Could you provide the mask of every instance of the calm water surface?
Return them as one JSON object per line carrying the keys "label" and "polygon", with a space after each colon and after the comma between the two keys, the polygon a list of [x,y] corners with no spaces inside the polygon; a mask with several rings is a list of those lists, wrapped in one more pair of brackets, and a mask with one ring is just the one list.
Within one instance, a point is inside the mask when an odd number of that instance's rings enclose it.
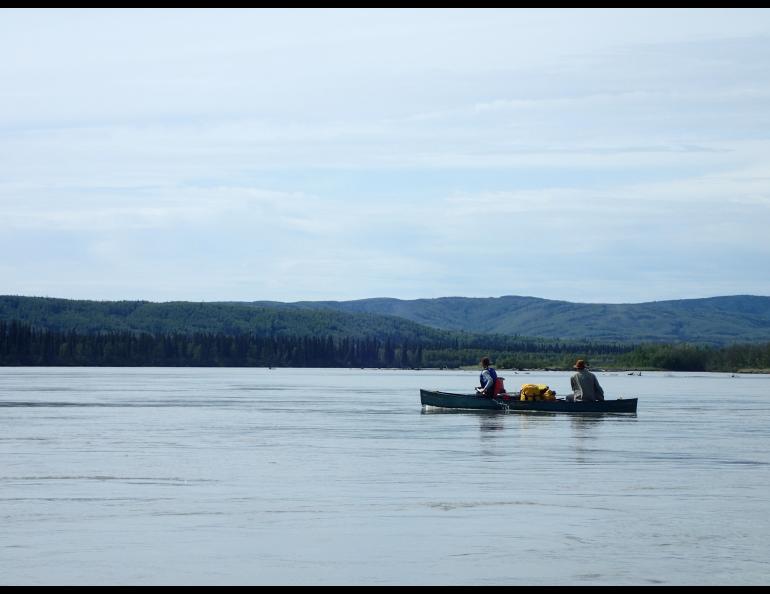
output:
{"label": "calm water surface", "polygon": [[[598,373],[608,397],[640,397],[638,415],[578,417],[562,414],[422,411],[419,388],[464,392],[476,385],[477,373],[458,371],[231,369],[0,368],[0,584],[140,584],[543,585],[554,584],[765,585],[770,577],[770,375]],[[562,396],[569,386],[569,373],[502,373],[510,389],[524,383],[547,383]]]}

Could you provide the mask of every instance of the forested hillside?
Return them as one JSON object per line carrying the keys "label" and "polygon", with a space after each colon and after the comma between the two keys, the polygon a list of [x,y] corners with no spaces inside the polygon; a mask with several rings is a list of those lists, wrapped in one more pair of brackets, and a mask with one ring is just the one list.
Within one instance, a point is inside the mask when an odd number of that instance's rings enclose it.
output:
{"label": "forested hillside", "polygon": [[[719,345],[737,342],[770,342],[770,297],[744,295],[629,304],[595,304],[548,300],[531,297],[508,296],[496,298],[475,298],[455,297],[410,300],[380,299],[334,302],[299,302],[291,305],[300,308],[316,309],[321,307],[336,311],[393,315],[435,328],[480,333],[492,333],[578,340],[641,342],[689,342]],[[266,305],[270,302],[256,302]]]}
{"label": "forested hillside", "polygon": [[[572,338],[527,337],[521,333],[503,334],[473,333],[465,330],[433,328],[396,315],[407,315],[447,326],[473,326],[466,320],[479,320],[482,311],[491,316],[507,302],[511,312],[535,311],[556,304],[564,309],[563,316],[576,315],[570,304],[527,298],[417,300],[429,303],[383,300],[331,303],[213,303],[125,301],[109,302],[11,296],[0,296],[0,365],[272,366],[451,367],[474,365],[486,354],[500,367],[569,369],[576,358],[589,358],[593,367],[706,371],[770,369],[770,343],[764,319],[766,298],[732,297],[627,306],[630,310],[611,308],[606,316],[620,315],[614,336],[624,336],[623,340]],[[696,328],[701,328],[691,341],[663,338],[666,334],[653,327],[662,318],[671,327],[689,328],[677,336],[688,336]],[[642,338],[630,331],[621,333],[622,319],[639,327],[649,324]],[[447,322],[444,317],[453,315],[467,322]],[[605,323],[586,319],[584,328]],[[539,327],[555,323],[556,315]],[[727,319],[740,320],[733,326],[727,325]],[[709,319],[718,320],[712,329]]]}

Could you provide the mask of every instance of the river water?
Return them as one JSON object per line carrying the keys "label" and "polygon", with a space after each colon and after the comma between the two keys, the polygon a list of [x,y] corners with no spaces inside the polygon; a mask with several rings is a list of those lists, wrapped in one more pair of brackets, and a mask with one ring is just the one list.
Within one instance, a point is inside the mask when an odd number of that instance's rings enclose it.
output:
{"label": "river water", "polygon": [[[607,397],[639,397],[637,415],[573,416],[568,414],[422,411],[419,388],[469,393],[479,377],[475,372],[326,369],[0,368],[0,585],[430,585],[765,585],[770,577],[770,375],[647,373],[598,373]],[[547,383],[562,397],[570,384],[568,372],[502,372],[509,390],[523,383]]]}

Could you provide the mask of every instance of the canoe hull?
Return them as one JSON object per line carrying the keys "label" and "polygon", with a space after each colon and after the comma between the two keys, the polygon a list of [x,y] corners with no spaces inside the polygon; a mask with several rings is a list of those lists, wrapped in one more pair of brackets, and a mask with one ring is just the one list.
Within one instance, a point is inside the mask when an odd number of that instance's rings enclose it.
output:
{"label": "canoe hull", "polygon": [[564,400],[536,401],[504,400],[479,396],[475,394],[458,394],[420,389],[421,405],[444,408],[475,410],[495,410],[515,412],[534,411],[576,413],[636,413],[638,400],[634,398],[588,402],[572,402]]}

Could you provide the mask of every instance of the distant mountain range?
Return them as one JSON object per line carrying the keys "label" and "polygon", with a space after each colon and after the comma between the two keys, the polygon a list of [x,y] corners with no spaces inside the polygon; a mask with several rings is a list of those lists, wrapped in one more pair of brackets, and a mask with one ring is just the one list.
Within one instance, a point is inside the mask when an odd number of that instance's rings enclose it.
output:
{"label": "distant mountain range", "polygon": [[232,334],[251,332],[263,335],[391,336],[410,340],[420,337],[444,337],[455,332],[602,342],[690,342],[720,345],[739,342],[770,342],[770,297],[739,295],[732,296],[626,304],[586,304],[527,297],[472,298],[456,297],[409,300],[378,298],[350,301],[284,302],[203,302],[87,301],[36,297],[0,296],[0,320],[17,320],[43,328],[95,332],[121,330],[158,333],[167,332],[206,332]]}
{"label": "distant mountain range", "polygon": [[430,299],[404,300],[384,298],[336,302],[297,302],[293,306],[314,309],[321,307],[349,313],[372,313],[395,316],[434,328],[472,332],[568,339],[586,339],[598,341],[669,342],[700,342],[717,344],[770,341],[770,297],[742,295],[709,298],[662,301],[633,304],[592,304],[550,300],[532,297],[506,296],[495,298],[450,297]]}

